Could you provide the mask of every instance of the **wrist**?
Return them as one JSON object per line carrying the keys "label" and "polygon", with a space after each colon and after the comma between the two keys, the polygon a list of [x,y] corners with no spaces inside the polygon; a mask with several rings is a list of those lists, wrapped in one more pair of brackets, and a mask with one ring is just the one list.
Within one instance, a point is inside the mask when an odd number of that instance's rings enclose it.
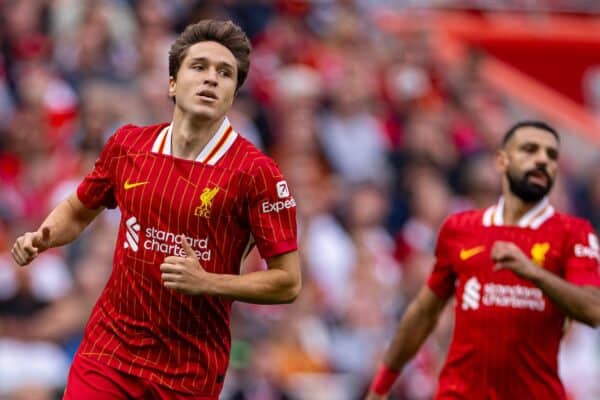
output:
{"label": "wrist", "polygon": [[541,279],[542,277],[543,271],[543,267],[537,265],[532,262],[530,262],[523,277],[528,280],[537,285]]}
{"label": "wrist", "polygon": [[207,272],[203,272],[202,283],[202,287],[200,287],[196,294],[199,295],[205,295],[212,296],[220,294],[219,279],[219,274],[211,273]]}
{"label": "wrist", "polygon": [[400,372],[389,368],[389,367],[383,363],[374,377],[370,387],[370,390],[377,395],[382,396],[388,394],[391,388],[398,376]]}

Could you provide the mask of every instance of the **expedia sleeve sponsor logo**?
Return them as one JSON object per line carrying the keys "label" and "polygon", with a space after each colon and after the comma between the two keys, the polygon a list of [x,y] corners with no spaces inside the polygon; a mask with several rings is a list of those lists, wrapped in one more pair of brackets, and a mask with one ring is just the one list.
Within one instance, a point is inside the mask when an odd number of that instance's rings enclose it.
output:
{"label": "expedia sleeve sponsor logo", "polygon": [[261,210],[264,214],[275,212],[279,212],[283,210],[291,208],[296,207],[296,203],[294,198],[288,198],[290,199],[277,201],[273,202],[265,201],[261,204]]}
{"label": "expedia sleeve sponsor logo", "polygon": [[595,259],[600,261],[600,247],[598,239],[596,235],[591,232],[588,236],[588,245],[580,244],[576,244],[574,248],[574,253],[576,257],[584,258],[585,257]]}

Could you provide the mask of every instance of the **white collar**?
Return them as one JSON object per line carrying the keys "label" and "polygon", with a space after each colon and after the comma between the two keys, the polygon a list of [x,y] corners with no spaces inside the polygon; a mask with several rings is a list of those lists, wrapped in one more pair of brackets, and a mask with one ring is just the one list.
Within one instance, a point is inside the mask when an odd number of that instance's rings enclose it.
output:
{"label": "white collar", "polygon": [[[209,165],[215,165],[217,161],[221,159],[230,147],[232,146],[238,135],[233,129],[230,124],[228,118],[224,119],[217,131],[205,146],[194,161],[205,163]],[[161,131],[155,140],[152,148],[152,152],[172,156],[172,123]]]}
{"label": "white collar", "polygon": [[[529,228],[536,229],[540,226],[553,215],[555,211],[553,206],[550,205],[547,197],[544,197],[543,199],[518,220],[517,226],[523,228]],[[501,197],[496,205],[491,206],[484,212],[483,219],[483,225],[488,227],[491,226],[504,226],[503,216],[505,201],[503,197]]]}

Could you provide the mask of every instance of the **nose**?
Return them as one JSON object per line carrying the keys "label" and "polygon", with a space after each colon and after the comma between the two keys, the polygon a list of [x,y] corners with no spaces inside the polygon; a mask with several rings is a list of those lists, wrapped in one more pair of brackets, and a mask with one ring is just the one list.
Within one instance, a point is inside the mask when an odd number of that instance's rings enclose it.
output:
{"label": "nose", "polygon": [[211,86],[216,86],[218,81],[217,78],[217,72],[215,68],[208,68],[205,75],[203,82]]}

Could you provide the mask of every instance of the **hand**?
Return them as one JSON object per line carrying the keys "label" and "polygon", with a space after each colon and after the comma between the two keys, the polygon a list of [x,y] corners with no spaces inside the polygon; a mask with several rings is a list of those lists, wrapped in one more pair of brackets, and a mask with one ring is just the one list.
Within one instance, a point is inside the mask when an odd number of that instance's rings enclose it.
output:
{"label": "hand", "polygon": [[492,247],[491,256],[492,260],[496,263],[494,269],[496,271],[503,269],[507,269],[512,271],[519,276],[529,280],[537,268],[536,266],[529,258],[518,246],[511,242],[501,241],[496,241]]}
{"label": "hand", "polygon": [[32,232],[28,232],[18,238],[15,242],[11,250],[12,258],[21,266],[25,266],[35,259],[39,254],[50,247],[50,229],[47,227],[43,227],[41,231]]}
{"label": "hand", "polygon": [[182,244],[186,257],[170,256],[165,258],[164,262],[160,265],[161,275],[164,287],[175,290],[188,295],[194,295],[207,294],[210,287],[209,280],[210,274],[203,269],[198,260],[185,235],[182,240]]}
{"label": "hand", "polygon": [[365,399],[366,400],[386,400],[389,398],[388,395],[381,396],[376,394],[371,391],[370,390]]}

